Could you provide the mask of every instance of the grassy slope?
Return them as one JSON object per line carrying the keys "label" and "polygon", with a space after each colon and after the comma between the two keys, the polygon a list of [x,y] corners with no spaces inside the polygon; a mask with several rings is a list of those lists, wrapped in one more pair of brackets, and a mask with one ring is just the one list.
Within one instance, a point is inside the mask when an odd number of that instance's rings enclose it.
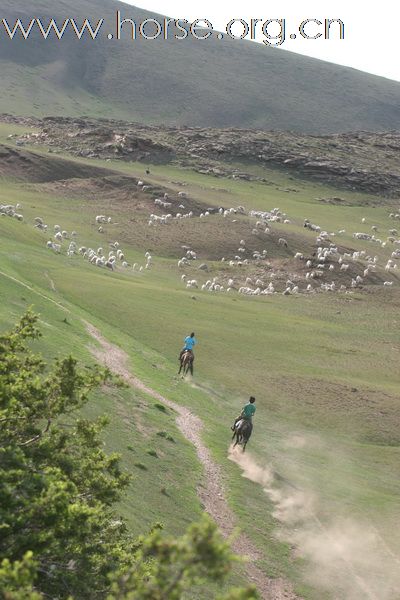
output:
{"label": "grassy slope", "polygon": [[[363,129],[370,130],[392,129],[399,116],[399,83],[348,68],[249,42],[206,40],[130,40],[127,31],[121,41],[107,41],[106,34],[114,29],[115,13],[119,7],[123,16],[141,21],[145,18],[156,17],[162,22],[163,17],[118,2],[93,0],[65,2],[58,0],[56,5],[44,0],[35,4],[35,14],[48,21],[50,16],[63,20],[68,15],[79,19],[87,16],[94,23],[103,16],[106,21],[99,40],[82,42],[67,36],[60,42],[34,40],[9,42],[2,30],[0,37],[0,53],[5,87],[11,94],[0,94],[0,112],[29,115],[71,115],[84,114],[109,116],[111,106],[114,116],[158,123],[217,126],[233,126],[317,132],[332,132]],[[28,22],[32,17],[30,6],[20,0],[2,6],[3,14],[13,22],[17,16]],[[337,95],[337,89],[346,91]]]}
{"label": "grassy slope", "polygon": [[[119,344],[129,353],[135,373],[167,396],[192,408],[206,422],[205,440],[222,466],[231,505],[265,555],[264,564],[270,574],[289,574],[308,598],[321,598],[321,590],[313,591],[300,583],[302,566],[292,557],[289,545],[278,541],[275,534],[281,527],[270,515],[272,507],[261,488],[239,477],[237,467],[226,459],[227,425],[251,391],[258,399],[256,427],[250,448],[261,463],[272,462],[276,472],[319,498],[321,516],[347,514],[362,522],[372,520],[393,550],[398,551],[393,524],[398,515],[399,482],[396,473],[399,455],[399,420],[397,367],[399,346],[396,330],[399,302],[395,289],[349,297],[330,296],[256,299],[195,294],[182,288],[174,263],[156,258],[154,270],[143,275],[105,273],[77,259],[51,255],[44,247],[43,236],[29,224],[0,219],[0,270],[34,287],[32,292],[2,276],[0,322],[9,324],[28,303],[40,311],[46,328],[43,349],[48,356],[69,351],[88,361],[88,338],[79,319],[82,315],[99,327],[109,340]],[[201,475],[192,448],[180,438],[171,415],[158,411],[152,402],[133,391],[101,395],[90,410],[94,414],[105,410],[113,419],[105,443],[122,452],[127,469],[139,474],[121,508],[136,532],[161,519],[170,531],[180,531],[200,511],[194,488]],[[248,206],[269,208],[272,196],[275,204],[300,218],[306,205],[309,218],[337,227],[346,223],[350,233],[365,213],[362,207],[327,207],[309,199],[318,195],[314,186],[304,186],[302,194],[291,195],[254,184],[220,181],[180,171],[179,179],[190,181],[194,191],[208,196],[207,190],[199,191],[199,183],[233,189],[223,193],[233,204],[240,200]],[[68,230],[77,229],[81,239],[94,245],[104,241],[92,226],[95,207],[86,206],[82,213],[80,201],[36,193],[28,187],[3,181],[0,202],[22,202],[28,223],[39,213],[50,223],[60,222]],[[194,387],[174,378],[176,355],[183,333],[194,328],[199,339]],[[69,325],[63,323],[65,312],[36,293],[40,292],[70,308]],[[176,179],[174,170],[151,168],[155,178]],[[125,245],[131,262],[143,256],[143,249]],[[383,222],[388,209],[368,209],[372,215]],[[169,442],[156,435],[165,429],[178,443]],[[297,449],[290,443],[296,435],[307,442]],[[159,460],[146,453],[153,448],[159,453]],[[139,414],[139,429],[133,425],[133,416]],[[134,465],[141,462],[147,471]]]}

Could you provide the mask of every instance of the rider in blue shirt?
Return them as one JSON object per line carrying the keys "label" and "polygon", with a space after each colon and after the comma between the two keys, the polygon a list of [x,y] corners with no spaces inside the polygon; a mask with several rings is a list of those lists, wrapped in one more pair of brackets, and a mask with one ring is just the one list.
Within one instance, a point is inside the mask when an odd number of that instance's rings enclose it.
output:
{"label": "rider in blue shirt", "polygon": [[182,356],[185,351],[190,351],[194,359],[193,352],[193,348],[197,343],[197,341],[194,336],[195,336],[194,332],[191,333],[191,334],[184,339],[184,344],[185,344],[180,354],[179,359],[180,360]]}

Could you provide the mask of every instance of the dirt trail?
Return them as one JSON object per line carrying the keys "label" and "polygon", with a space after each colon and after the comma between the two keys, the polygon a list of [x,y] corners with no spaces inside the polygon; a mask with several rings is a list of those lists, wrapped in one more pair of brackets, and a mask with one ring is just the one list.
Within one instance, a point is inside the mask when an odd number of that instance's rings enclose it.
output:
{"label": "dirt trail", "polygon": [[54,304],[66,312],[70,312],[71,311],[60,303],[56,301],[35,289],[29,285],[14,277],[5,273],[2,271],[0,271],[0,275],[5,277],[22,286],[41,297]]}
{"label": "dirt trail", "polygon": [[[177,413],[177,425],[184,437],[193,444],[204,470],[204,480],[198,491],[199,497],[205,509],[212,517],[218,525],[224,537],[230,536],[237,526],[235,518],[226,501],[222,484],[221,469],[213,460],[208,450],[202,441],[201,436],[203,425],[201,420],[187,409],[166,398],[146,385],[136,377],[131,374],[127,366],[128,356],[122,349],[109,343],[91,323],[85,322],[88,331],[101,347],[90,347],[91,351],[98,361],[106,365],[110,370],[119,375],[129,384],[164,404]],[[297,596],[292,592],[290,584],[281,579],[273,579],[268,577],[255,565],[255,561],[261,557],[259,552],[245,534],[239,533],[235,538],[232,544],[232,548],[238,555],[247,557],[246,571],[249,579],[257,588],[262,598],[266,600],[296,600]]]}

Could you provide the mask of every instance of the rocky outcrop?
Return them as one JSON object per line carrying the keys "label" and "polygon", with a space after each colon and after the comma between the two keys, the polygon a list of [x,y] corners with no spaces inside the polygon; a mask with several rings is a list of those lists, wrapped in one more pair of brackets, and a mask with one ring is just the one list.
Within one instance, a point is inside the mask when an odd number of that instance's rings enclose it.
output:
{"label": "rocky outcrop", "polygon": [[252,169],[246,170],[245,165],[270,166],[277,167],[294,176],[334,185],[343,188],[391,198],[400,197],[400,133],[395,131],[382,133],[362,132],[339,134],[324,136],[310,136],[294,133],[233,129],[212,129],[181,127],[152,126],[118,121],[51,117],[42,120],[26,119],[3,116],[6,120],[34,125],[40,132],[16,137],[19,144],[44,144],[53,152],[63,151],[79,157],[110,159],[156,163],[171,163],[189,167],[201,173],[247,180],[261,180],[266,183],[273,183],[251,173]]}

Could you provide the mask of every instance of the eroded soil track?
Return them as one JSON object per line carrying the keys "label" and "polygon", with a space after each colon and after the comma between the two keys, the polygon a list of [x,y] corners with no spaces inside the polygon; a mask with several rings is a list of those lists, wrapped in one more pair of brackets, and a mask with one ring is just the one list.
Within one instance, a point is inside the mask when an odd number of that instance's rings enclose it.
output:
{"label": "eroded soil track", "polygon": [[[201,434],[203,422],[186,408],[166,398],[146,385],[129,371],[127,354],[120,348],[109,343],[94,326],[89,323],[85,322],[88,331],[99,345],[90,349],[95,358],[121,377],[130,385],[159,401],[177,414],[176,422],[179,429],[185,438],[193,444],[204,470],[204,480],[198,490],[198,495],[206,511],[214,519],[225,538],[233,534],[237,525],[235,518],[226,501],[223,487],[220,467],[213,460],[209,451],[202,441]],[[281,579],[274,579],[267,577],[254,563],[261,557],[259,552],[245,534],[240,533],[235,536],[232,546],[233,550],[239,555],[247,558],[246,572],[250,581],[256,586],[262,598],[266,600],[294,600],[298,597],[292,592],[290,584]]]}

